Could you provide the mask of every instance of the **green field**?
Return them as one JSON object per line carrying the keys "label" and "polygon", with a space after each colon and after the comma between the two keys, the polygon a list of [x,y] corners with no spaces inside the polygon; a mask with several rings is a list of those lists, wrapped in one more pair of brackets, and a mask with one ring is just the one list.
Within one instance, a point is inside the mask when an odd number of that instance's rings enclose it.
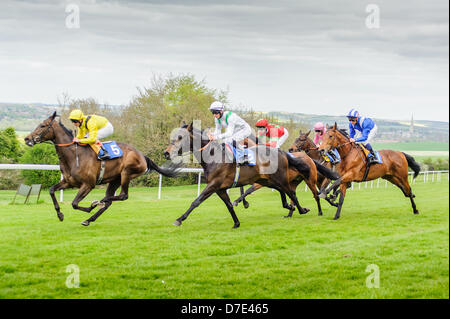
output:
{"label": "green field", "polygon": [[403,151],[449,151],[449,143],[439,142],[411,142],[409,143],[373,143],[374,147],[378,149],[387,149]]}
{"label": "green field", "polygon": [[[102,216],[88,227],[82,227],[79,223],[88,217],[86,213],[74,211],[68,201],[61,207],[67,218],[59,223],[47,193],[42,197],[45,202],[37,205],[8,205],[15,193],[11,191],[0,191],[0,298],[358,298],[449,298],[449,183],[446,175],[431,183],[415,182],[414,189],[420,214],[413,215],[409,202],[398,189],[391,186],[384,188],[384,181],[380,182],[380,188],[363,187],[349,191],[340,220],[332,221],[335,209],[324,203],[324,216],[318,217],[310,192],[305,192],[303,183],[299,188],[299,198],[302,205],[312,209],[310,213],[301,216],[296,213],[292,219],[281,218],[287,212],[280,207],[279,194],[264,188],[250,197],[251,207],[246,210],[240,206],[236,211],[241,222],[240,229],[232,229],[232,218],[216,194],[194,211],[181,227],[171,226],[172,222],[184,212],[196,195],[196,186],[162,188],[162,200],[157,200],[157,189],[139,188],[131,189],[129,201],[116,203]],[[80,288],[66,288],[66,266],[76,264],[80,271]],[[370,289],[366,287],[367,267],[372,264],[378,265],[380,273],[380,287]],[[99,190],[90,195],[85,203],[102,196]],[[74,191],[65,192],[65,200],[73,199]],[[229,192],[233,199],[238,191],[234,189]]]}

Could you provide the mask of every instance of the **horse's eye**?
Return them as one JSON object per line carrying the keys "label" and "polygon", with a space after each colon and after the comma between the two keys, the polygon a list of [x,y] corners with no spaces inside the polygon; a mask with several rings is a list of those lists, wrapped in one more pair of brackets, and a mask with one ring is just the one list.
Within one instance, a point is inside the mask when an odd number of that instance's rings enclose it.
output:
{"label": "horse's eye", "polygon": [[44,128],[46,126],[44,125],[40,125],[41,128]]}
{"label": "horse's eye", "polygon": [[182,136],[180,134],[178,137],[178,140],[182,140]]}

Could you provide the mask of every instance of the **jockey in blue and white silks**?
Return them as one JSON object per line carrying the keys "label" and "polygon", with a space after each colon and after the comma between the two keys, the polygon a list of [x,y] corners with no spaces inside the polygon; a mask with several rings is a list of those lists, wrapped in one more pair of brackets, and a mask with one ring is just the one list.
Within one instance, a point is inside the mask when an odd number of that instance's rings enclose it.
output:
{"label": "jockey in blue and white silks", "polygon": [[[225,111],[224,104],[218,101],[214,101],[211,105],[209,109],[215,118],[215,131],[210,137],[211,140],[222,140],[222,142],[231,144],[244,152],[244,147],[243,142],[245,138],[249,137],[252,133],[250,125],[235,113],[230,111]],[[223,127],[226,132],[221,133]]]}
{"label": "jockey in blue and white silks", "polygon": [[354,108],[349,111],[347,115],[349,122],[349,128],[350,142],[363,143],[366,148],[371,153],[368,155],[369,163],[373,163],[377,161],[372,147],[370,143],[371,143],[376,135],[378,130],[377,126],[372,119],[360,116],[359,112]]}

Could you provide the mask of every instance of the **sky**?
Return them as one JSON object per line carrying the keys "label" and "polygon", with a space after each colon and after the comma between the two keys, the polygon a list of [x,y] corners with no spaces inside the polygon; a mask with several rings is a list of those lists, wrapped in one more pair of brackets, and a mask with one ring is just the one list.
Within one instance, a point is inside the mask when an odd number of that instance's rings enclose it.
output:
{"label": "sky", "polygon": [[[114,1],[0,0],[0,102],[31,102],[56,103],[64,92],[75,98],[95,98],[99,103],[125,105],[138,93],[137,88],[149,86],[154,74],[193,74],[199,80],[205,80],[208,87],[229,91],[229,104],[233,107],[243,106],[259,111],[277,111],[335,115],[344,115],[355,106],[363,115],[375,118],[409,120],[413,114],[415,119],[449,121],[449,2],[445,0],[387,0],[271,0],[186,0]],[[79,8],[79,21],[75,18]]]}

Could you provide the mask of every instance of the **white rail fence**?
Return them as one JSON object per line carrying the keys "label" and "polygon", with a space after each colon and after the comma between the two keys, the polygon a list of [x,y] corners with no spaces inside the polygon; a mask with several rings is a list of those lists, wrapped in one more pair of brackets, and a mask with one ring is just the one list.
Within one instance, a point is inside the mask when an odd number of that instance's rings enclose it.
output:
{"label": "white rail fence", "polygon": [[[426,171],[420,172],[418,177],[415,179],[413,179],[413,172],[409,172],[410,177],[410,181],[413,185],[417,182],[421,181],[425,183],[432,182],[438,182],[442,181],[442,176],[446,174],[447,176],[447,181],[449,181],[449,177],[450,175],[448,170],[441,170],[439,171]],[[60,170],[59,165],[26,164],[0,164],[0,170]],[[204,170],[200,168],[184,168],[180,169],[181,173],[198,173],[197,196],[200,194],[201,184],[201,176]],[[362,183],[358,183],[357,189],[361,189],[361,185],[364,184],[364,188],[379,188],[381,179],[376,179],[378,180],[374,180]],[[162,183],[162,177],[161,173],[159,176],[158,195],[158,199],[161,199]],[[63,190],[60,191],[60,202],[64,201],[63,200]],[[385,181],[380,184],[384,184],[384,188],[388,187],[388,183],[389,182]],[[355,183],[352,183],[351,189],[355,189]],[[305,184],[305,192],[307,191],[307,187]],[[61,178],[62,180],[62,173]]]}

